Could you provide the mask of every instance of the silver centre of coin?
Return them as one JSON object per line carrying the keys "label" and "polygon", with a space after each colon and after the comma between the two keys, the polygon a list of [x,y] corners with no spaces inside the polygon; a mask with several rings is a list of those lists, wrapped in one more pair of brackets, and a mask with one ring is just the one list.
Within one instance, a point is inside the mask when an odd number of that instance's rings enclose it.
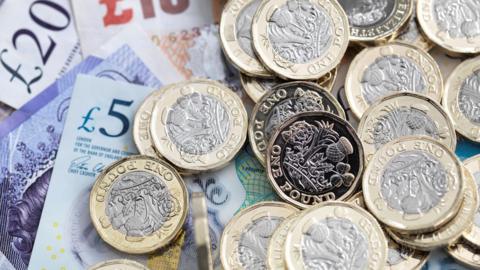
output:
{"label": "silver centre of coin", "polygon": [[266,217],[262,217],[255,220],[249,225],[247,227],[241,235],[238,247],[239,260],[244,269],[257,269],[262,270],[267,269],[266,261],[269,242],[277,226],[285,219],[281,217],[267,216]]}
{"label": "silver centre of coin", "polygon": [[286,4],[276,9],[273,13],[268,22],[268,38],[275,52],[281,57],[286,60],[298,64],[304,64],[321,57],[328,51],[333,41],[333,24],[332,20],[327,12],[324,8],[312,3],[308,0],[288,0]]}
{"label": "silver centre of coin", "polygon": [[280,125],[284,123],[287,119],[297,114],[304,112],[320,111],[324,111],[333,113],[332,109],[327,105],[323,104],[323,97],[314,91],[303,89],[299,86],[295,91],[293,98],[286,99],[279,103],[273,108],[268,116],[265,127],[265,133],[267,138],[270,138]]}
{"label": "silver centre of coin", "polygon": [[147,172],[135,171],[137,172],[129,172],[119,177],[113,184],[107,196],[108,205],[106,207],[106,215],[108,216],[113,228],[130,237],[142,237],[150,235],[161,228],[163,224],[176,214],[176,209],[179,203],[171,194],[163,180],[157,176]]}
{"label": "silver centre of coin", "polygon": [[391,111],[386,114],[379,117],[376,120],[371,131],[371,135],[375,145],[375,148],[378,149],[387,143],[395,139],[406,136],[421,135],[426,135],[438,140],[440,136],[438,128],[434,120],[422,110],[405,106],[402,106]]}
{"label": "silver centre of coin", "polygon": [[229,114],[223,104],[211,96],[198,93],[194,93],[179,98],[169,111],[166,126],[168,135],[177,148],[182,152],[194,155],[200,155],[207,154],[214,150],[220,145],[224,143],[228,135],[230,128]]}
{"label": "silver centre of coin", "polygon": [[318,193],[324,192],[337,187],[344,186],[348,187],[351,186],[355,177],[350,171],[351,167],[348,163],[348,155],[354,154],[353,147],[351,142],[345,137],[341,136],[333,129],[334,125],[327,122],[320,122],[316,121],[316,126],[303,121],[298,121],[291,125],[288,130],[283,131],[281,135],[286,142],[284,157],[282,161],[282,166],[289,176],[289,180],[292,185],[305,192]]}
{"label": "silver centre of coin", "polygon": [[368,264],[369,250],[367,238],[357,225],[346,219],[340,218],[327,218],[322,220],[314,222],[303,236],[301,242],[301,250],[304,267],[307,270],[321,269],[324,270],[349,269],[366,269]]}
{"label": "silver centre of coin", "polygon": [[397,248],[388,248],[387,265],[392,266],[397,265],[405,261],[412,255],[414,251],[412,249],[402,246],[397,246]]}
{"label": "silver centre of coin", "polygon": [[[475,226],[479,227],[480,229],[480,206],[477,210],[477,211],[474,218],[474,222]],[[475,181],[477,185],[477,189],[480,195],[480,172],[477,172],[473,174]]]}
{"label": "silver centre of coin", "polygon": [[254,0],[246,6],[243,9],[240,13],[237,18],[235,27],[236,29],[236,33],[237,39],[243,51],[253,58],[256,58],[253,48],[252,37],[252,24],[253,18],[257,9],[261,2],[261,0]]}
{"label": "silver centre of coin", "polygon": [[480,125],[480,70],[476,70],[473,74],[466,78],[462,85],[460,90],[458,99],[460,111],[462,112],[464,116],[468,118],[471,122],[477,125]]}
{"label": "silver centre of coin", "polygon": [[376,59],[375,62],[370,65],[364,73],[361,83],[362,90],[362,94],[367,103],[371,104],[382,97],[399,92],[416,92],[421,94],[426,91],[426,83],[423,72],[420,69],[415,63],[408,59],[394,55],[388,55]]}
{"label": "silver centre of coin", "polygon": [[397,155],[391,160],[385,166],[381,180],[381,196],[387,202],[388,206],[407,214],[423,214],[437,206],[448,190],[448,185],[447,172],[441,163],[435,158],[429,154],[416,150],[401,153]]}
{"label": "silver centre of coin", "polygon": [[433,0],[433,11],[436,22],[441,31],[446,32],[452,38],[474,38],[480,36],[480,2],[477,0]]}
{"label": "silver centre of coin", "polygon": [[396,1],[388,0],[339,0],[340,3],[346,12],[349,19],[350,25],[357,27],[366,27],[375,25],[380,23],[390,17],[390,16],[394,9]]}

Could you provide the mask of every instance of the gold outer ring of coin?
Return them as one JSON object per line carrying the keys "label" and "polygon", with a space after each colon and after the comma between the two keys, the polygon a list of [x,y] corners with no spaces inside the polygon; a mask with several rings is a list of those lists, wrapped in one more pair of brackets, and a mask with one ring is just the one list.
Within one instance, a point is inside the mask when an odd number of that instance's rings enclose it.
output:
{"label": "gold outer ring of coin", "polygon": [[117,260],[112,260],[101,262],[89,268],[89,270],[150,270],[147,267],[135,261],[124,259],[115,259]]}
{"label": "gold outer ring of coin", "polygon": [[135,115],[133,123],[133,128],[132,130],[134,142],[138,150],[141,155],[145,155],[162,158],[158,152],[153,145],[152,138],[150,132],[150,126],[152,114],[153,109],[156,102],[165,92],[169,88],[175,85],[167,85],[153,92],[148,96],[145,99],[138,109]]}
{"label": "gold outer ring of coin", "polygon": [[253,2],[257,0],[229,0],[225,6],[222,13],[219,29],[220,38],[223,51],[224,51],[226,56],[233,65],[242,72],[251,76],[258,77],[272,77],[272,75],[260,62],[257,58],[252,57],[243,50],[236,35],[237,31],[237,19],[244,9],[248,7]]}
{"label": "gold outer ring of coin", "polygon": [[[463,161],[464,166],[472,176],[475,180],[475,184],[477,180],[475,176],[476,174],[480,173],[480,155],[478,155]],[[465,230],[463,234],[463,238],[467,241],[480,247],[480,227],[474,224],[472,224],[472,228],[469,230]],[[476,184],[477,189],[478,191],[478,185]],[[479,260],[480,262],[480,257]]]}
{"label": "gold outer ring of coin", "polygon": [[[421,49],[409,44],[401,42],[393,42],[382,46],[367,48],[363,50],[353,59],[346,75],[345,92],[348,103],[355,116],[360,119],[363,114],[370,106],[364,96],[362,84],[363,78],[365,73],[371,65],[375,63],[379,58],[389,56],[396,56],[407,59],[414,63],[423,74],[426,88],[422,94],[440,103],[443,93],[443,78],[439,67],[435,60],[427,53]],[[376,101],[375,99],[372,103]]]}
{"label": "gold outer ring of coin", "polygon": [[[164,95],[158,100],[152,114],[151,132],[155,147],[160,153],[164,157],[178,167],[187,171],[198,172],[221,168],[227,165],[237,154],[242,148],[247,136],[248,122],[246,110],[239,96],[222,84],[212,80],[197,79],[180,83],[171,88],[168,88]],[[195,93],[209,96],[217,100],[226,110],[229,116],[229,129],[225,140],[211,151],[205,154],[200,155],[190,154],[183,151],[177,147],[171,139],[167,129],[167,118],[172,106],[177,103],[178,99]]]}
{"label": "gold outer ring of coin", "polygon": [[[269,79],[265,79],[252,77],[242,73],[240,73],[240,79],[242,86],[245,90],[245,91],[254,102],[254,103],[258,103],[259,101],[270,89],[268,89],[264,86],[262,86],[262,80],[274,82],[278,82],[278,84],[288,82],[277,78]],[[335,83],[338,71],[338,67],[336,67],[325,75],[320,78],[316,83],[320,86],[331,92]]]}
{"label": "gold outer ring of coin", "polygon": [[[148,156],[134,155],[119,160],[111,164],[106,168],[97,177],[90,194],[90,216],[93,224],[101,238],[111,246],[120,251],[131,254],[143,254],[150,253],[167,245],[176,238],[184,224],[187,215],[189,202],[188,201],[187,189],[181,177],[175,169],[165,161]],[[131,172],[147,172],[155,175],[161,179],[171,193],[172,200],[174,201],[175,215],[165,222],[159,230],[166,227],[160,235],[155,232],[148,236],[140,237],[128,236],[118,230],[114,229],[106,212],[109,201],[107,201],[111,188],[120,177]]]}
{"label": "gold outer ring of coin", "polygon": [[286,268],[284,254],[285,242],[287,235],[288,231],[292,225],[296,222],[296,218],[297,218],[304,212],[298,211],[287,218],[276,228],[271,238],[268,246],[267,255],[267,265],[269,270],[285,270]]}
{"label": "gold outer ring of coin", "polygon": [[224,228],[220,243],[220,257],[224,270],[238,270],[244,268],[239,260],[239,256],[237,248],[240,240],[241,235],[245,232],[246,227],[251,224],[252,221],[262,217],[272,216],[286,219],[287,218],[298,211],[298,209],[286,203],[280,202],[260,202],[242,210],[235,215]]}
{"label": "gold outer ring of coin", "polygon": [[323,10],[330,16],[333,26],[332,32],[336,35],[331,37],[335,40],[335,46],[331,45],[322,55],[305,63],[294,63],[284,58],[275,51],[268,37],[268,33],[269,21],[277,8],[281,8],[286,6],[288,0],[270,0],[268,1],[263,1],[259,7],[253,21],[252,29],[253,45],[259,59],[267,69],[275,73],[278,77],[288,80],[316,80],[320,78],[338,65],[346,52],[349,42],[349,28],[348,19],[343,9],[336,0],[310,0],[310,2]]}
{"label": "gold outer ring of coin", "polygon": [[[266,158],[267,148],[269,144],[269,139],[265,131],[265,126],[268,126],[270,122],[266,121],[271,113],[278,104],[280,104],[289,98],[289,91],[285,90],[295,86],[295,90],[301,87],[306,87],[303,89],[309,89],[323,95],[322,99],[330,102],[333,108],[330,112],[345,120],[346,116],[342,106],[335,97],[323,88],[316,84],[311,82],[299,81],[294,81],[290,82],[287,82],[274,86],[275,92],[271,91],[269,94],[265,94],[256,104],[251,114],[251,119],[249,123],[248,136],[250,145],[255,155],[262,165],[266,167]],[[269,107],[267,114],[262,109]],[[264,145],[263,152],[259,145]],[[264,117],[265,115],[265,121],[260,121]],[[339,114],[333,112],[334,108],[338,113]],[[284,123],[280,123],[277,129],[283,124]],[[273,138],[274,132],[270,134]]]}
{"label": "gold outer ring of coin", "polygon": [[472,175],[464,167],[465,183],[464,196],[462,205],[459,211],[454,218],[441,228],[431,233],[420,234],[416,235],[409,235],[399,234],[390,229],[386,229],[389,235],[397,242],[401,244],[415,249],[429,251],[439,247],[450,245],[457,241],[468,228],[472,226],[473,220],[478,208],[479,202],[477,187]]}
{"label": "gold outer ring of coin", "polygon": [[[450,37],[450,34],[442,30],[437,23],[434,12],[438,12],[434,4],[435,0],[417,0],[417,19],[427,37],[436,44],[451,52],[469,54],[475,54],[480,52],[480,35],[469,38],[465,37],[459,38]],[[473,26],[467,27],[472,29]],[[463,16],[461,15],[453,15],[456,16]]]}
{"label": "gold outer ring of coin", "polygon": [[[413,136],[398,139],[386,144],[375,154],[365,170],[362,185],[365,202],[370,212],[381,222],[399,233],[412,234],[431,232],[440,228],[450,221],[457,213],[461,205],[464,187],[462,169],[460,162],[451,150],[429,137],[423,136]],[[400,154],[414,152],[418,152],[440,163],[445,171],[447,183],[435,183],[445,187],[445,193],[438,204],[433,206],[421,215],[403,213],[399,210],[393,208],[383,199],[382,190],[383,183],[381,178],[384,172],[385,166],[391,166],[390,162]]]}
{"label": "gold outer ring of coin", "polygon": [[[455,152],[457,141],[455,130],[451,118],[443,109],[439,103],[425,96],[414,93],[404,92],[390,95],[379,100],[370,106],[363,115],[357,128],[358,134],[363,144],[366,162],[368,163],[377,150],[375,143],[374,136],[379,132],[376,128],[379,123],[379,119],[385,120],[387,116],[394,115],[397,110],[407,107],[423,113],[429,120],[433,121],[437,130],[437,141],[443,144]],[[426,128],[423,124],[420,128]],[[383,134],[388,131],[382,130]]]}
{"label": "gold outer ring of coin", "polygon": [[[327,218],[332,218],[345,219],[356,225],[358,229],[362,230],[368,243],[368,269],[373,270],[385,269],[388,251],[387,246],[387,241],[383,232],[379,224],[373,216],[365,210],[351,203],[334,201],[331,201],[318,204],[304,211],[296,220],[288,231],[286,240],[284,253],[287,269],[291,269],[300,270],[305,269],[303,259],[301,243],[305,233],[314,223]],[[337,245],[340,243],[331,243]]]}
{"label": "gold outer ring of coin", "polygon": [[[389,235],[385,234],[388,245],[389,255],[391,250],[395,250],[400,253],[403,259],[402,261],[395,264],[390,264],[388,258],[385,268],[387,270],[395,270],[414,269],[418,270],[427,262],[431,252],[427,252],[409,248],[407,247],[401,246],[394,241]],[[362,192],[358,192],[346,201],[358,206],[363,209],[367,209],[364,200]]]}
{"label": "gold outer ring of coin", "polygon": [[480,247],[474,245],[463,239],[460,239],[460,241],[450,246],[445,249],[447,253],[451,256],[458,262],[470,268],[476,269],[480,269]]}
{"label": "gold outer ring of coin", "polygon": [[357,42],[378,44],[387,42],[392,39],[396,37],[400,30],[410,18],[412,14],[413,10],[413,4],[412,0],[395,0],[394,9],[387,19],[380,24],[375,24],[368,27],[362,27],[354,26],[350,25],[350,41]]}
{"label": "gold outer ring of coin", "polygon": [[442,104],[444,108],[450,116],[458,133],[462,135],[468,139],[478,143],[480,143],[480,125],[475,125],[462,111],[460,107],[459,97],[461,89],[468,78],[473,75],[473,73],[480,70],[480,55],[478,57],[465,61],[458,65],[453,71],[448,78],[445,85],[445,93]]}

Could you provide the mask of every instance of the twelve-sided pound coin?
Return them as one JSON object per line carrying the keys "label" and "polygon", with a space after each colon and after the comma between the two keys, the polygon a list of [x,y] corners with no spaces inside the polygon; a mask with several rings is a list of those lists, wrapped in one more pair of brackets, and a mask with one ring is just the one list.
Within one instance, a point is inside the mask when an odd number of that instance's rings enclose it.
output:
{"label": "twelve-sided pound coin", "polygon": [[413,6],[412,0],[339,0],[339,2],[347,13],[350,25],[350,40],[354,41],[379,43],[383,41],[384,42],[395,36],[399,30],[408,20],[412,14]]}
{"label": "twelve-sided pound coin", "polygon": [[417,17],[421,26],[428,38],[438,45],[451,52],[475,54],[480,52],[480,15],[479,17],[480,4],[475,0],[418,0],[417,9]]}
{"label": "twelve-sided pound coin", "polygon": [[304,80],[317,80],[339,64],[348,46],[349,38],[348,18],[343,10],[336,0],[271,0],[262,2],[254,18],[252,29],[254,47],[260,59],[266,67],[283,79]]}
{"label": "twelve-sided pound coin", "polygon": [[443,81],[441,72],[435,60],[426,52],[412,45],[401,43],[391,43],[387,45],[369,48],[366,48],[355,57],[350,66],[347,74],[345,86],[345,91],[348,102],[353,112],[360,119],[364,112],[375,102],[386,96],[400,92],[413,92],[424,95],[440,103],[443,92]]}
{"label": "twelve-sided pound coin", "polygon": [[377,219],[397,232],[413,234],[435,231],[444,225],[456,215],[462,202],[464,185],[461,164],[453,152],[445,146],[426,136],[400,138],[391,142],[379,149],[367,166],[364,174],[362,183],[365,202],[368,208]]}
{"label": "twelve-sided pound coin", "polygon": [[222,234],[220,246],[220,257],[224,270],[259,269],[267,269],[267,259],[266,255],[270,239],[276,228],[280,224],[287,218],[299,210],[289,204],[278,202],[262,202],[251,206],[241,211],[234,216],[226,226]]}
{"label": "twelve-sided pound coin", "polygon": [[373,216],[365,210],[352,204],[343,202],[325,202],[306,210],[289,229],[285,245],[285,258],[288,269],[302,270],[307,269],[322,269],[323,265],[333,265],[339,268],[348,266],[352,269],[384,270],[387,258],[387,242],[384,234],[380,226]]}
{"label": "twelve-sided pound coin", "polygon": [[291,117],[302,112],[311,112],[320,111],[332,113],[342,118],[345,118],[345,114],[339,102],[327,91],[313,83],[297,81],[277,85],[258,102],[253,110],[249,127],[249,141],[252,148],[260,162],[265,165],[266,161],[265,157],[270,138],[276,131],[278,127]]}
{"label": "twelve-sided pound coin", "polygon": [[274,188],[281,198],[299,207],[304,208],[325,201],[346,199],[356,191],[363,171],[364,158],[362,145],[354,130],[348,122],[330,113],[322,112],[299,113],[292,117],[277,129],[276,133],[271,138],[267,153],[267,165],[268,177]]}
{"label": "twelve-sided pound coin", "polygon": [[422,135],[428,136],[438,141],[454,151],[456,147],[456,133],[450,118],[443,109],[440,104],[422,95],[411,93],[398,93],[386,97],[376,102],[365,112],[360,121],[358,128],[358,134],[362,141],[367,162],[368,162],[379,148],[392,140],[407,136]]}
{"label": "twelve-sided pound coin", "polygon": [[188,208],[188,199],[186,187],[181,177],[173,167],[164,161],[147,156],[130,156],[117,161],[107,167],[97,178],[90,195],[90,215],[94,226],[102,239],[115,248],[123,252],[133,254],[143,254],[152,252],[170,243],[180,231],[185,221]]}
{"label": "twelve-sided pound coin", "polygon": [[240,98],[232,91],[220,83],[210,80],[190,80],[176,85],[168,89],[157,102],[153,111],[151,126],[151,132],[155,147],[161,155],[180,168],[190,171],[204,171],[223,167],[234,158],[243,145],[246,139],[248,122],[246,110]]}
{"label": "twelve-sided pound coin", "polygon": [[450,221],[437,230],[429,233],[423,233],[414,235],[402,234],[397,233],[393,230],[387,229],[387,231],[393,239],[399,243],[412,248],[420,250],[432,250],[436,248],[450,245],[457,241],[462,235],[466,231],[470,229],[475,215],[477,211],[479,203],[477,187],[472,175],[464,168],[464,177],[465,189],[462,200],[462,205],[455,217]]}

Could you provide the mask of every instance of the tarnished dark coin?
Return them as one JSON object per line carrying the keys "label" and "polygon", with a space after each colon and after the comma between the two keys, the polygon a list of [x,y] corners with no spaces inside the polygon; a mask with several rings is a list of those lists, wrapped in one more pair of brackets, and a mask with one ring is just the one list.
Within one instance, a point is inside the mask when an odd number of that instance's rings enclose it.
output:
{"label": "tarnished dark coin", "polygon": [[336,115],[324,112],[309,112],[295,115],[282,125],[271,138],[267,153],[267,163],[268,177],[279,196],[285,200],[299,207],[304,208],[325,201],[346,199],[357,189],[363,170],[364,156],[361,142],[350,124]]}
{"label": "tarnished dark coin", "polygon": [[271,91],[267,92],[256,105],[253,111],[249,127],[249,139],[251,146],[260,162],[265,165],[265,157],[269,140],[279,126],[291,117],[299,113],[321,111],[329,112],[339,116],[345,119],[345,114],[339,102],[328,92],[316,84],[308,82],[290,82],[274,86]]}

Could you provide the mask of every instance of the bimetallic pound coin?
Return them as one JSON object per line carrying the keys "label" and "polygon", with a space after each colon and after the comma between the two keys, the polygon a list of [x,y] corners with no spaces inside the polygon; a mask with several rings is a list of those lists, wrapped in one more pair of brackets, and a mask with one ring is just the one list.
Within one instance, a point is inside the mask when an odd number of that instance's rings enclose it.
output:
{"label": "bimetallic pound coin", "polygon": [[165,87],[153,92],[147,97],[145,99],[136,112],[133,124],[133,134],[134,142],[140,154],[155,157],[160,157],[158,151],[154,148],[153,143],[151,136],[150,129],[152,113],[154,106],[157,101],[163,94],[166,88],[171,86],[167,86]]}
{"label": "bimetallic pound coin", "polygon": [[305,208],[324,201],[335,200],[344,200],[353,194],[357,189],[363,170],[364,158],[362,145],[354,130],[348,122],[330,113],[322,112],[299,113],[292,117],[277,129],[276,133],[271,138],[267,153],[267,165],[268,177],[278,195],[283,199],[301,208]]}
{"label": "bimetallic pound coin", "polygon": [[254,18],[252,29],[254,48],[262,63],[270,70],[283,79],[302,80],[317,80],[339,64],[348,46],[349,38],[348,18],[343,10],[336,0],[271,0],[262,2]]}
{"label": "bimetallic pound coin", "polygon": [[445,84],[445,93],[442,104],[447,112],[451,117],[457,132],[466,137],[466,138],[475,142],[480,142],[480,93],[479,89],[480,81],[480,57],[479,57],[462,62],[450,75]]}
{"label": "bimetallic pound coin", "polygon": [[417,0],[413,0],[413,10],[412,15],[407,23],[406,27],[400,30],[400,32],[396,40],[414,45],[426,51],[428,51],[433,48],[434,44],[426,37],[418,23],[416,13],[417,15],[416,8],[417,4]]}
{"label": "bimetallic pound coin", "polygon": [[268,246],[267,257],[267,261],[268,265],[267,269],[272,270],[283,270],[287,269],[285,263],[284,248],[285,250],[285,243],[288,232],[292,225],[296,222],[296,218],[304,212],[298,211],[286,219],[280,224],[278,226],[275,230],[271,238]]}
{"label": "bimetallic pound coin", "polygon": [[407,136],[422,135],[428,136],[443,144],[453,151],[456,149],[456,133],[450,118],[443,109],[440,104],[425,96],[413,93],[398,93],[386,97],[376,102],[364,113],[357,128],[358,134],[363,144],[366,160],[369,161],[379,148],[392,140]]}
{"label": "bimetallic pound coin", "polygon": [[222,47],[227,57],[234,66],[242,72],[251,76],[262,77],[272,77],[271,73],[267,71],[257,58],[253,49],[252,32],[252,24],[253,18],[258,7],[262,1],[260,0],[232,0],[225,5],[221,18],[219,31]]}
{"label": "bimetallic pound coin", "polygon": [[447,253],[453,257],[456,261],[470,268],[476,269],[480,269],[480,247],[479,247],[462,239],[460,241],[450,246],[446,249]]}
{"label": "bimetallic pound coin", "polygon": [[266,269],[267,265],[267,260],[266,255],[270,239],[275,229],[287,218],[299,210],[289,204],[278,202],[261,202],[247,208],[236,214],[226,226],[221,237],[220,249],[220,253],[222,265],[225,270],[254,269]]}
{"label": "bimetallic pound coin", "polygon": [[[480,208],[476,211],[471,230],[467,230],[463,233],[463,237],[468,241],[480,247]],[[480,192],[478,189],[480,186],[480,155],[478,155],[463,161],[465,167],[472,176],[476,184],[477,192]]]}
{"label": "bimetallic pound coin", "polygon": [[147,267],[137,262],[125,259],[117,259],[115,260],[111,260],[99,263],[89,268],[89,270],[149,270]]}
{"label": "bimetallic pound coin", "polygon": [[415,234],[435,231],[444,225],[456,215],[462,202],[464,185],[463,181],[461,164],[453,152],[445,146],[426,136],[400,138],[391,142],[379,149],[367,166],[364,174],[362,183],[365,202],[368,208],[378,220],[400,233]]}
{"label": "bimetallic pound coin", "polygon": [[339,102],[327,91],[313,83],[297,81],[277,85],[260,100],[254,107],[249,125],[249,142],[259,161],[265,166],[266,160],[266,154],[269,141],[278,128],[282,124],[291,117],[302,112],[313,112],[320,111],[332,113],[344,119],[345,114]]}
{"label": "bimetallic pound coin", "polygon": [[417,0],[417,17],[421,26],[428,38],[438,45],[451,52],[474,54],[480,52],[480,15],[479,17],[480,4],[475,0]]}
{"label": "bimetallic pound coin", "polygon": [[459,211],[453,219],[439,229],[433,232],[413,235],[408,235],[396,233],[395,231],[387,229],[387,231],[394,240],[403,245],[420,250],[432,250],[436,248],[452,244],[458,240],[462,235],[464,231],[468,230],[471,226],[476,212],[478,208],[478,193],[476,185],[472,175],[465,169],[464,177],[465,187],[463,202]]}
{"label": "bimetallic pound coin", "polygon": [[[287,82],[278,78],[261,78],[251,77],[242,73],[241,72],[240,77],[241,83],[246,92],[252,100],[257,104],[261,98],[275,86],[279,84]],[[320,78],[316,83],[328,91],[331,92],[335,82],[337,74],[338,68],[336,67],[325,75]]]}
{"label": "bimetallic pound coin", "polygon": [[113,163],[106,168],[97,178],[90,195],[90,214],[93,224],[101,238],[107,243],[118,250],[131,254],[143,254],[152,252],[169,244],[179,233],[185,221],[188,208],[188,199],[186,187],[181,177],[173,167],[164,161],[147,156],[130,156]]}
{"label": "bimetallic pound coin", "polygon": [[344,9],[348,17],[350,25],[350,40],[355,41],[377,43],[387,41],[395,36],[398,32],[410,18],[413,10],[413,4],[412,0],[377,0],[373,1],[369,0],[339,0],[339,2]]}
{"label": "bimetallic pound coin", "polygon": [[221,168],[234,158],[242,147],[246,139],[248,122],[246,110],[240,98],[232,91],[220,83],[210,80],[190,80],[176,85],[168,89],[156,103],[152,114],[151,132],[155,147],[161,155],[178,167],[190,171],[203,171]]}
{"label": "bimetallic pound coin", "polygon": [[443,92],[443,82],[442,75],[438,66],[434,59],[427,53],[423,50],[411,45],[404,43],[391,43],[383,46],[374,47],[365,49],[356,56],[352,62],[347,73],[345,86],[345,90],[348,102],[354,114],[360,119],[364,112],[375,102],[386,96],[400,92],[413,92],[424,95],[440,103]]}
{"label": "bimetallic pound coin", "polygon": [[372,269],[376,270],[385,269],[387,254],[387,242],[380,226],[373,216],[363,209],[350,203],[340,202],[326,202],[313,207],[304,212],[289,229],[285,245],[285,260],[288,269],[321,269],[321,266],[328,265],[336,266],[339,268],[347,266],[351,269]]}
{"label": "bimetallic pound coin", "polygon": [[[386,236],[388,246],[388,250],[387,263],[384,269],[391,270],[420,269],[426,262],[430,254],[429,252],[421,251],[397,244],[397,243],[387,235]],[[362,192],[359,192],[347,200],[348,202],[358,206],[366,210]]]}

